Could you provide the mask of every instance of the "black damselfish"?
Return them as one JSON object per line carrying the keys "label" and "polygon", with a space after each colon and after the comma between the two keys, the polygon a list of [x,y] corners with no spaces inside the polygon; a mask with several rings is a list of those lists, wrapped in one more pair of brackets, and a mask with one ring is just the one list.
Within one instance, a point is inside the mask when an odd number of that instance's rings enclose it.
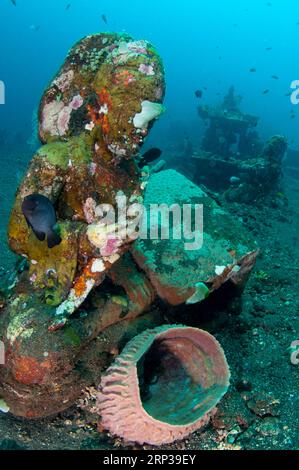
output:
{"label": "black damselfish", "polygon": [[142,162],[143,164],[150,163],[156,160],[161,156],[162,152],[160,149],[156,148],[153,148],[149,150],[142,155]]}
{"label": "black damselfish", "polygon": [[24,198],[22,205],[22,211],[28,225],[31,228],[38,240],[44,241],[47,236],[47,243],[49,248],[53,248],[61,243],[61,238],[55,231],[55,227],[57,220],[55,210],[51,201],[45,196],[38,194],[32,194]]}

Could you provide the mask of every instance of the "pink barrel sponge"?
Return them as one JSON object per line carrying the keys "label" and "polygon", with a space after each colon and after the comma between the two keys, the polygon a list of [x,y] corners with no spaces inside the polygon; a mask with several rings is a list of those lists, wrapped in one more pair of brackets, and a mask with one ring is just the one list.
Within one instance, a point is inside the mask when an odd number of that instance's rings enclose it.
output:
{"label": "pink barrel sponge", "polygon": [[229,388],[230,373],[224,353],[216,339],[205,331],[195,328],[176,325],[165,325],[151,330],[147,330],[130,341],[102,378],[97,400],[97,408],[101,418],[101,423],[111,434],[121,437],[127,441],[142,444],[160,445],[173,442],[184,437],[206,425],[215,411],[215,407]]}

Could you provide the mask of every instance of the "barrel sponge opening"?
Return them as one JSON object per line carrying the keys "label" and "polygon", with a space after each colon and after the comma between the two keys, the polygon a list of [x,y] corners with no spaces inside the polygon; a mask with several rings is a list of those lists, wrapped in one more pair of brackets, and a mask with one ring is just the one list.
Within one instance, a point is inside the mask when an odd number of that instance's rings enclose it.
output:
{"label": "barrel sponge opening", "polygon": [[117,435],[129,441],[159,445],[180,439],[207,424],[217,404],[228,389],[230,376],[229,369],[223,352],[218,342],[209,333],[195,328],[173,325],[165,325],[152,330],[148,330],[137,336],[127,345],[103,377],[98,395],[97,406],[103,425],[112,434]]}

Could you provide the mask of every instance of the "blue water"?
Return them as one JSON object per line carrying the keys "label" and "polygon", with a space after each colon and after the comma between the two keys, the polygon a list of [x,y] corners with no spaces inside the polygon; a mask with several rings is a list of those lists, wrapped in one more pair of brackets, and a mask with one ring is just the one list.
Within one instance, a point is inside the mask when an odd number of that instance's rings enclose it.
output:
{"label": "blue water", "polygon": [[[80,38],[91,33],[103,31],[126,31],[137,39],[148,39],[156,46],[164,61],[167,75],[167,112],[157,125],[150,138],[163,144],[170,122],[179,122],[182,130],[186,130],[195,142],[200,142],[201,123],[196,112],[197,102],[193,91],[204,86],[208,88],[204,93],[202,103],[213,104],[218,102],[232,83],[243,97],[243,109],[247,112],[260,116],[259,130],[263,139],[277,133],[286,135],[293,148],[299,148],[298,124],[299,112],[286,95],[290,90],[291,81],[299,78],[297,54],[299,35],[299,9],[298,0],[208,0],[153,0],[146,2],[139,0],[16,0],[17,7],[9,0],[0,0],[1,41],[0,68],[0,79],[6,84],[6,104],[0,106],[0,128],[22,132],[25,138],[30,138],[32,114],[44,89],[62,63],[69,48]],[[107,16],[108,26],[101,19],[102,13]],[[289,115],[293,109],[297,117],[291,120]],[[266,89],[271,90],[266,96],[261,93]],[[249,68],[256,68],[256,73],[250,73]],[[277,75],[280,80],[274,80],[271,75]],[[66,10],[68,2],[72,6]],[[267,52],[268,47],[274,48]]]}

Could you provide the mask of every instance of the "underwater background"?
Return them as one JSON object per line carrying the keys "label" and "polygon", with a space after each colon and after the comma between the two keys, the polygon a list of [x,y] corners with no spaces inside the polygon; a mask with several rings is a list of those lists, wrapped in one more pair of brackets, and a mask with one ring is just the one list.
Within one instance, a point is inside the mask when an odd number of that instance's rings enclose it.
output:
{"label": "underwater background", "polygon": [[[297,54],[299,30],[299,12],[296,0],[276,1],[245,0],[209,1],[187,0],[186,2],[153,0],[145,6],[136,0],[128,2],[113,0],[106,2],[95,0],[52,1],[18,0],[16,7],[8,0],[1,0],[1,50],[0,61],[1,79],[6,85],[6,105],[0,107],[0,118],[1,128],[6,128],[10,132],[20,132],[23,137],[29,139],[32,133],[31,121],[33,113],[39,103],[39,97],[60,66],[68,49],[83,36],[100,31],[124,31],[136,38],[145,38],[154,44],[163,58],[167,76],[166,114],[156,126],[151,138],[164,140],[169,121],[181,121],[181,126],[189,132],[196,141],[200,139],[194,92],[197,88],[207,87],[203,100],[214,105],[232,84],[243,97],[243,105],[248,113],[257,114],[261,119],[261,132],[264,137],[277,133],[284,134],[298,147],[297,120],[290,120],[290,112],[295,110],[286,94],[290,91],[290,83],[297,78]],[[107,26],[100,16],[104,14],[107,19]],[[270,90],[266,96],[261,94],[266,88]],[[279,80],[272,79],[273,75],[279,76]],[[252,68],[256,69],[256,73],[249,73]],[[66,10],[68,4],[72,5]]]}
{"label": "underwater background", "polygon": [[[294,449],[299,447],[298,367],[290,362],[290,345],[298,336],[298,274],[299,246],[298,242],[299,160],[298,107],[291,102],[291,83],[299,78],[298,65],[299,9],[297,0],[209,0],[152,0],[146,3],[135,0],[87,0],[0,0],[0,79],[5,85],[5,104],[0,106],[0,268],[4,272],[13,266],[15,256],[7,249],[6,228],[16,189],[34,152],[40,145],[37,138],[37,113],[40,97],[62,64],[68,50],[82,37],[94,33],[111,31],[128,33],[136,39],[146,39],[156,47],[164,62],[167,88],[165,100],[166,112],[155,125],[143,149],[159,146],[168,168],[175,168],[199,185],[203,184],[208,193],[245,224],[248,231],[255,237],[262,253],[242,299],[242,305],[236,301],[226,309],[215,309],[223,313],[206,325],[207,329],[218,336],[234,374],[232,390],[223,402],[220,414],[209,429],[173,447],[185,449]],[[221,182],[221,169],[218,175],[219,185],[215,187],[210,172],[204,181],[195,173],[196,162],[182,158],[189,152],[199,158],[206,127],[198,108],[218,109],[232,85],[241,98],[240,111],[259,118],[255,129],[264,145],[274,135],[284,136],[289,150],[282,156],[282,179],[258,199],[235,192],[235,180]],[[78,407],[54,418],[32,423],[0,414],[0,448],[60,449],[95,448],[113,449],[121,443],[105,436],[99,441],[94,417]],[[240,178],[236,173],[230,173],[229,178]],[[224,193],[229,196],[221,200]]]}

